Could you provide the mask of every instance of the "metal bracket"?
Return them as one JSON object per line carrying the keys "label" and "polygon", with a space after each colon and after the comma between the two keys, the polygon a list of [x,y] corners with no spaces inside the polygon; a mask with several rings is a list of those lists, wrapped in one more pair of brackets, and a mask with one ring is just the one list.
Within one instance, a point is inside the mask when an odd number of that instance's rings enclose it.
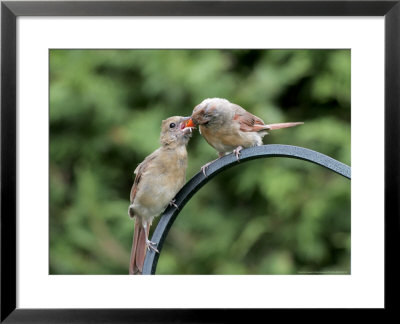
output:
{"label": "metal bracket", "polygon": [[[238,164],[235,154],[229,154],[217,160],[207,168],[207,178],[200,170],[193,178],[188,181],[175,197],[175,204],[179,207],[170,206],[165,210],[154,232],[151,240],[157,244],[157,248],[160,253],[156,253],[152,250],[147,252],[143,269],[143,274],[155,274],[158,261],[163,245],[168,233],[176,218],[185,205],[195,193],[216,175],[226,169]],[[296,146],[272,144],[273,145],[265,145],[248,148],[241,151],[240,162],[241,163],[255,159],[274,157],[284,157],[305,160],[320,165],[351,180],[351,167],[321,153],[308,149]]]}

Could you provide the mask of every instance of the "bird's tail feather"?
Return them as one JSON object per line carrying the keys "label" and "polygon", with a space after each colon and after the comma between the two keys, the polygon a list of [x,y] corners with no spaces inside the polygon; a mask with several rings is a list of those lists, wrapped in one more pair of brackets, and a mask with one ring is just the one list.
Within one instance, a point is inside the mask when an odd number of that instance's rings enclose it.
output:
{"label": "bird's tail feather", "polygon": [[[137,216],[135,219],[135,227],[134,231],[132,247],[130,263],[129,270],[129,274],[142,274],[143,270],[144,261],[146,254],[146,234],[144,229],[141,223],[141,221]],[[146,231],[149,232],[149,226]],[[147,237],[148,235],[150,233],[147,233]]]}
{"label": "bird's tail feather", "polygon": [[268,126],[264,129],[269,130],[274,130],[284,128],[293,127],[298,125],[305,124],[302,122],[290,122],[286,123],[281,123],[265,125]]}

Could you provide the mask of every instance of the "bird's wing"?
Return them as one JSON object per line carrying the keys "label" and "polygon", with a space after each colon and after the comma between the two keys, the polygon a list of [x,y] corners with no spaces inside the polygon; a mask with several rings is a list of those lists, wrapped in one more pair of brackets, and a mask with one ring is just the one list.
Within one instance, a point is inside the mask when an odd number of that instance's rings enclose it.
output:
{"label": "bird's wing", "polygon": [[262,119],[250,113],[241,107],[237,105],[234,105],[235,111],[234,120],[239,123],[240,127],[240,130],[244,132],[254,132],[264,130],[267,128]]}
{"label": "bird's wing", "polygon": [[134,174],[136,174],[133,185],[132,186],[130,194],[130,202],[133,203],[135,197],[138,189],[139,184],[142,178],[143,173],[146,171],[152,161],[156,158],[158,151],[157,149],[156,151],[151,154],[145,158],[145,160],[138,165],[134,172]]}

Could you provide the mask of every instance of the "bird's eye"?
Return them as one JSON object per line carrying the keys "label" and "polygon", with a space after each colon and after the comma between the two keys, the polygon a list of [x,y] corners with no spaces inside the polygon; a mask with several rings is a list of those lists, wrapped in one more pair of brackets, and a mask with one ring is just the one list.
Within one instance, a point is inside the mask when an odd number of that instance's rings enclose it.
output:
{"label": "bird's eye", "polygon": [[171,123],[169,126],[171,127],[169,128],[174,128],[176,126],[175,123]]}

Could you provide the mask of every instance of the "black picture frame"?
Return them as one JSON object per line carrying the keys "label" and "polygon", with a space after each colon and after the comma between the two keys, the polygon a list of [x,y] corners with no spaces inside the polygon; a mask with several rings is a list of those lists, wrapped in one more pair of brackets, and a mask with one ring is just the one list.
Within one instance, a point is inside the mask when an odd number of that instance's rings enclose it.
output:
{"label": "black picture frame", "polygon": [[[399,285],[398,272],[393,260],[398,258],[399,236],[399,213],[400,209],[399,196],[399,167],[400,147],[399,143],[400,101],[400,0],[389,1],[266,1],[259,1],[28,1],[2,1],[1,6],[1,199],[1,322],[10,323],[80,323],[99,322],[104,323],[153,322],[229,322],[237,318],[238,313],[256,312],[250,316],[265,316],[264,310],[228,310],[218,309],[206,312],[202,310],[132,309],[16,309],[16,302],[16,137],[17,133],[16,124],[16,19],[20,16],[382,16],[385,20],[385,182],[385,310],[392,310],[396,309],[395,294]],[[375,154],[372,146],[370,154]]]}

